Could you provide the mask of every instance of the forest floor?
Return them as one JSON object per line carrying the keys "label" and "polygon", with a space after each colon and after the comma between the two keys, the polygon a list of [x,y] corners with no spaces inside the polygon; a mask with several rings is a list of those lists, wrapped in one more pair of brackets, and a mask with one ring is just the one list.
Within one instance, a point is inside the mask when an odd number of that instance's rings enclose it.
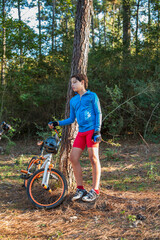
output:
{"label": "forest floor", "polygon": [[[0,154],[0,239],[7,240],[29,240],[33,239],[44,240],[63,239],[92,240],[160,240],[160,144],[148,143],[148,146],[143,142],[139,140],[126,140],[120,141],[121,146],[113,146],[102,143],[100,149],[100,156],[102,169],[101,186],[101,191],[99,197],[95,203],[72,202],[73,191],[70,191],[61,205],[55,209],[47,210],[36,209],[29,201],[27,197],[26,191],[23,186],[23,180],[19,178],[20,174],[20,169],[24,168],[31,157],[40,152],[35,142],[28,141],[22,143],[22,141],[16,142],[16,146],[11,149],[9,154]],[[87,151],[85,151],[81,159],[83,169],[85,186],[89,191],[92,180],[91,167],[87,157]],[[3,147],[3,140],[1,144]]]}

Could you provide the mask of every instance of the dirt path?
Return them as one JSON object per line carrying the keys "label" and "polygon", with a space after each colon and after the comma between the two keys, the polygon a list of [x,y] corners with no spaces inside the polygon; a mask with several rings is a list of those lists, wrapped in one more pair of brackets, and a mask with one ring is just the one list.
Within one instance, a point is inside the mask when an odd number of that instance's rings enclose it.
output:
{"label": "dirt path", "polygon": [[[101,149],[102,176],[101,187],[101,193],[98,199],[95,203],[71,202],[72,192],[67,196],[65,200],[58,208],[49,210],[43,210],[35,209],[27,199],[26,192],[22,185],[22,181],[18,177],[20,173],[19,170],[21,166],[16,165],[17,160],[22,156],[23,146],[21,146],[19,155],[15,156],[14,152],[10,155],[0,155],[0,239],[6,240],[31,239],[45,240],[58,239],[85,239],[90,240],[92,239],[99,240],[103,239],[108,240],[160,240],[160,190],[159,192],[160,183],[159,158],[158,145],[150,145],[151,150],[145,152],[146,147],[142,144],[140,145],[124,143],[119,148],[111,147],[106,151],[106,145],[102,144]],[[85,181],[88,191],[91,179],[90,163],[84,160],[82,163],[84,171]],[[21,164],[23,165],[26,161],[24,155]],[[33,149],[34,155],[37,149]],[[85,153],[83,159],[87,159]]]}

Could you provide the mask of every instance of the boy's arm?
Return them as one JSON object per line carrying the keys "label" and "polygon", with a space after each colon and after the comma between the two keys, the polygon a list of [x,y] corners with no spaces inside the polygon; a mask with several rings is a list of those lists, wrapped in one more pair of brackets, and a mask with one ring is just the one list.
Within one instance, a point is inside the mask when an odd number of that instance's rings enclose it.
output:
{"label": "boy's arm", "polygon": [[70,103],[70,117],[67,119],[60,121],[58,121],[60,127],[61,126],[68,125],[74,122],[75,120],[75,111],[72,105],[71,100]]}
{"label": "boy's arm", "polygon": [[102,121],[102,115],[100,103],[98,96],[95,94],[94,93],[93,105],[96,117],[95,131],[99,131],[100,133]]}

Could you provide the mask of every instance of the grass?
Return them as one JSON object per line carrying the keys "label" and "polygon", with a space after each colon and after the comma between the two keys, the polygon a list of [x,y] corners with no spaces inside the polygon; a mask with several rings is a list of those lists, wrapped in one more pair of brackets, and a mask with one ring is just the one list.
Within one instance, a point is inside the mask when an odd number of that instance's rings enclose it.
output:
{"label": "grass", "polygon": [[[158,184],[160,180],[160,165],[159,158],[152,157],[147,160],[136,159],[132,160],[130,165],[125,161],[119,157],[112,161],[108,160],[108,156],[101,161],[102,167],[102,173],[101,182],[102,186],[111,185],[113,189],[123,191],[128,190],[133,191],[137,190],[138,191],[144,191],[149,188],[154,188],[152,189],[156,191],[158,188]],[[21,168],[26,169],[28,161],[34,156],[32,155],[21,155],[15,158],[12,158],[4,164],[0,164],[0,179],[10,182],[13,180],[18,183],[21,181],[19,177]],[[92,180],[92,171],[90,162],[84,154],[83,158],[85,159],[81,159],[81,165],[84,170],[85,174],[87,178],[87,184],[91,184]],[[3,156],[0,157],[3,158]]]}
{"label": "grass", "polygon": [[[27,162],[30,160],[31,156],[23,155],[22,157],[22,155],[15,158],[11,157],[8,154],[8,157],[6,161],[3,163],[1,160],[0,169],[0,178],[4,183],[8,183],[12,184],[13,182],[18,184],[22,183],[22,180],[20,178],[21,172],[20,172],[22,168],[26,170]],[[3,159],[3,156],[1,156],[1,159]]]}
{"label": "grass", "polygon": [[[19,178],[21,169],[26,168],[29,161],[34,155],[29,149],[30,154],[24,154],[21,152],[17,155],[0,155],[0,193],[2,197],[0,199],[1,212],[0,217],[0,224],[2,227],[0,231],[0,239],[6,240],[25,239],[35,239],[44,240],[59,239],[66,240],[71,239],[102,240],[107,236],[109,240],[141,240],[158,239],[160,234],[159,221],[159,215],[160,207],[159,202],[160,198],[158,193],[160,180],[160,167],[159,156],[150,152],[149,156],[144,154],[143,148],[134,158],[132,151],[125,155],[124,149],[120,148],[113,149],[112,154],[106,156],[105,150],[107,146],[103,145],[101,149],[101,154],[100,156],[102,169],[101,184],[101,193],[96,203],[92,204],[88,204],[81,202],[72,202],[71,198],[73,194],[72,190],[62,205],[57,208],[48,211],[35,209],[29,201],[24,188],[22,188],[23,180]],[[92,182],[92,176],[91,165],[86,151],[82,156],[81,160],[81,164],[83,168],[85,186],[89,189]],[[137,225],[137,213],[146,217],[144,221],[140,221],[140,225]],[[77,218],[73,219],[74,215]]]}
{"label": "grass", "polygon": [[102,175],[101,180],[102,186],[108,185],[112,186],[112,189],[117,190],[124,191],[128,190],[133,191],[145,191],[149,189],[150,188],[153,190],[157,191],[159,187],[160,175],[160,166],[159,155],[158,157],[154,156],[150,156],[148,159],[144,158],[140,158],[138,154],[135,154],[135,159],[131,153],[127,160],[123,157],[121,157],[121,154],[116,150],[118,149],[113,149],[107,148],[104,152],[104,157],[102,161],[101,160],[102,168]]}

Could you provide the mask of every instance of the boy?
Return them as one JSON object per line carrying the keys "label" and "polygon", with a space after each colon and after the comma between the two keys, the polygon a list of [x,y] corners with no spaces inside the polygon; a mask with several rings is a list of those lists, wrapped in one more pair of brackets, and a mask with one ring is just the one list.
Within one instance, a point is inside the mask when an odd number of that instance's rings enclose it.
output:
{"label": "boy", "polygon": [[[70,158],[72,165],[77,185],[77,189],[75,194],[71,200],[74,201],[80,199],[87,202],[91,202],[95,200],[99,194],[99,185],[100,181],[101,169],[99,158],[99,144],[101,140],[101,136],[100,132],[101,126],[101,120],[102,116],[101,111],[99,100],[96,94],[88,90],[86,90],[88,86],[88,79],[86,75],[80,74],[76,74],[71,77],[71,85],[74,92],[77,93],[70,101],[70,117],[62,121],[54,122],[49,122],[49,127],[52,128],[58,126],[68,125],[74,122],[76,117],[79,127],[79,131],[75,139],[71,153]],[[92,165],[92,169],[93,187],[90,192],[86,191],[83,185],[82,170],[79,159],[86,145],[87,145],[89,157]]]}

